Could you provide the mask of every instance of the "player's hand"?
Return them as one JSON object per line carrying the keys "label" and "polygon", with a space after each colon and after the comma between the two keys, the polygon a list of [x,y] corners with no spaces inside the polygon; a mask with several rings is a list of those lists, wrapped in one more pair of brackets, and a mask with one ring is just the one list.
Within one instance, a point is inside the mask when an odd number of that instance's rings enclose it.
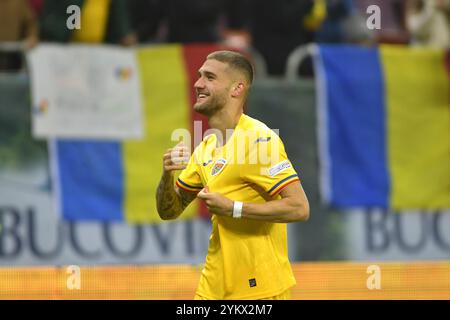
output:
{"label": "player's hand", "polygon": [[210,213],[225,216],[232,216],[233,208],[233,201],[230,199],[218,193],[214,192],[209,192],[208,187],[204,187],[197,195],[198,198],[204,200],[207,207]]}
{"label": "player's hand", "polygon": [[174,147],[167,150],[163,157],[163,166],[164,172],[169,173],[178,170],[182,170],[186,168],[188,161],[190,156],[188,147],[186,147],[183,141],[179,143]]}

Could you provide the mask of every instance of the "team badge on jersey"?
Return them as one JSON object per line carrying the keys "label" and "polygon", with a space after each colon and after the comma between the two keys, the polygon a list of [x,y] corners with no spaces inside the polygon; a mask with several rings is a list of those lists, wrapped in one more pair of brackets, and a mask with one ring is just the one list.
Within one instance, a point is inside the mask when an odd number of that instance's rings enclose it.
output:
{"label": "team badge on jersey", "polygon": [[214,176],[221,172],[225,166],[227,162],[225,159],[221,158],[214,163],[214,164],[211,171],[211,176]]}

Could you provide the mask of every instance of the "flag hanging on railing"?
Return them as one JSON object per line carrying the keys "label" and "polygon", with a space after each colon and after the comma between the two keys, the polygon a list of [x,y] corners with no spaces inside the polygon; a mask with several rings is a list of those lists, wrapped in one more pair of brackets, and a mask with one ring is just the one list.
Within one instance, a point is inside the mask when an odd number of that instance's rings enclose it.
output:
{"label": "flag hanging on railing", "polygon": [[382,46],[378,48],[366,48],[347,46],[320,46],[314,55],[317,74],[321,184],[321,191],[324,200],[331,205],[342,208],[361,207],[379,207],[397,210],[411,209],[436,210],[450,208],[450,84],[446,64],[446,51],[435,49],[421,49],[398,46]]}
{"label": "flag hanging on railing", "polygon": [[[162,157],[165,151],[176,144],[171,137],[173,130],[180,128],[192,131],[193,120],[203,120],[203,130],[207,129],[206,120],[193,112],[192,103],[194,96],[193,84],[197,77],[197,72],[209,52],[220,49],[215,45],[189,46],[173,45],[142,48],[137,50],[137,62],[140,74],[140,85],[144,114],[144,138],[140,140],[121,141],[65,140],[52,140],[51,147],[53,179],[55,190],[56,208],[65,219],[74,220],[126,221],[132,223],[148,223],[161,221],[157,213],[155,195],[162,171]],[[194,201],[180,217],[181,219],[207,215],[204,205]]]}

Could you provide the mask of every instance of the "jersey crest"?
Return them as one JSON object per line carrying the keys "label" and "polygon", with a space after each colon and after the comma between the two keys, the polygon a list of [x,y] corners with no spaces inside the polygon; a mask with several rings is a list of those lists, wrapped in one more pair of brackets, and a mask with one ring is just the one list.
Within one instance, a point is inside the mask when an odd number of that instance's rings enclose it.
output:
{"label": "jersey crest", "polygon": [[214,164],[211,170],[211,176],[214,176],[221,172],[225,166],[227,162],[225,159],[221,158],[214,163]]}

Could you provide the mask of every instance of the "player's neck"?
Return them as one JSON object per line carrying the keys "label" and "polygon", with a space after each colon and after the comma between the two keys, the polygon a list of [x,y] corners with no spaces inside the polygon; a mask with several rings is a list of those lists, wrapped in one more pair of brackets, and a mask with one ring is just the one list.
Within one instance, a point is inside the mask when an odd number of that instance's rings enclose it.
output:
{"label": "player's neck", "polygon": [[231,134],[227,134],[227,130],[234,130],[239,122],[240,118],[243,113],[242,109],[236,110],[232,110],[224,108],[213,115],[208,119],[209,127],[220,131],[224,140],[224,145],[231,136]]}

